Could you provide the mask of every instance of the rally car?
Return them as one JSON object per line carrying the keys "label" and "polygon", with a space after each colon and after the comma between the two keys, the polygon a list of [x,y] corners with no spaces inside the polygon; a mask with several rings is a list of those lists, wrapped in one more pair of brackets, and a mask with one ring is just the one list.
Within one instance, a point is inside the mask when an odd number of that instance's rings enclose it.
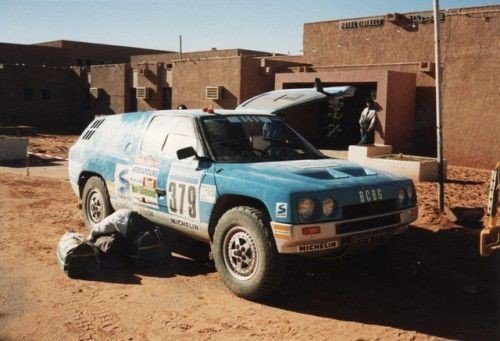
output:
{"label": "rally car", "polygon": [[69,170],[71,186],[81,202],[85,224],[90,229],[117,208],[133,209],[156,224],[210,244],[216,267],[224,283],[237,295],[250,299],[257,299],[269,294],[278,287],[285,271],[285,263],[289,254],[313,256],[335,255],[339,256],[368,249],[404,231],[417,216],[415,188],[410,179],[366,168],[342,160],[327,158],[294,130],[277,113],[284,108],[347,93],[349,88],[282,90],[264,94],[244,103],[234,110],[165,110],[96,117],[69,152]]}

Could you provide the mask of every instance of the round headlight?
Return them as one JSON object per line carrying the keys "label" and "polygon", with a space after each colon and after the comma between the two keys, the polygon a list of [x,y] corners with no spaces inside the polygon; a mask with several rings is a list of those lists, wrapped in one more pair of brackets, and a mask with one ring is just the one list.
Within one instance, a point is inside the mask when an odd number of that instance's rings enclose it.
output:
{"label": "round headlight", "polygon": [[398,199],[400,204],[406,204],[407,200],[407,194],[405,190],[406,189],[400,188],[398,194]]}
{"label": "round headlight", "polygon": [[314,201],[310,198],[302,198],[298,203],[298,211],[300,218],[304,219],[308,219],[313,215],[314,211],[314,205],[315,207]]}
{"label": "round headlight", "polygon": [[322,211],[324,216],[329,216],[333,213],[335,206],[335,201],[333,200],[334,199],[329,197],[325,199],[324,199],[322,203]]}

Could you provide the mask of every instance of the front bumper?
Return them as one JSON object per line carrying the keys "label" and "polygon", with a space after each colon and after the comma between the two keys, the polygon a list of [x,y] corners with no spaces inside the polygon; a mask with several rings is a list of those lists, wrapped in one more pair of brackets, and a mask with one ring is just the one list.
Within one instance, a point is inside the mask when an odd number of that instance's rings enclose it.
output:
{"label": "front bumper", "polygon": [[[399,234],[407,230],[409,224],[418,218],[418,207],[411,208],[382,214],[359,218],[321,223],[312,223],[296,225],[275,222],[271,222],[271,226],[279,253],[289,254],[322,255],[349,248],[363,249],[365,245],[381,242],[394,235]],[[308,235],[304,233],[303,228],[314,228],[319,227],[319,231],[315,229],[317,233]]]}

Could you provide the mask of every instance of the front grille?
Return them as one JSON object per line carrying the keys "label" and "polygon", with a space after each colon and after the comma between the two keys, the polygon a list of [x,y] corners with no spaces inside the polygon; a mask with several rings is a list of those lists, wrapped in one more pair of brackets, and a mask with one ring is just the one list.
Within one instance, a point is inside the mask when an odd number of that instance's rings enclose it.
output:
{"label": "front grille", "polygon": [[384,200],[354,205],[342,206],[342,215],[343,219],[351,219],[365,217],[387,213],[397,210],[397,203],[395,199],[388,200]]}
{"label": "front grille", "polygon": [[336,233],[339,234],[350,233],[373,229],[384,226],[396,224],[400,223],[400,214],[395,214],[379,217],[371,218],[364,220],[342,223],[338,224],[336,228]]}

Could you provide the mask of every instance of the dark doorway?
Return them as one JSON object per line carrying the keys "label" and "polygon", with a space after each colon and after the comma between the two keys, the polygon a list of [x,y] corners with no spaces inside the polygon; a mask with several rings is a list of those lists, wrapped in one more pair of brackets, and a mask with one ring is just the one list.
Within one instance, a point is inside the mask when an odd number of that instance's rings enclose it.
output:
{"label": "dark doorway", "polygon": [[[348,85],[357,87],[353,96],[340,99],[334,99],[320,103],[315,103],[310,105],[306,105],[286,111],[283,113],[288,120],[290,125],[319,148],[343,149],[347,149],[349,145],[357,144],[360,138],[359,125],[359,117],[366,104],[366,98],[371,96],[376,102],[376,92],[377,88],[376,83],[323,83],[323,87],[336,86],[343,86]],[[314,83],[289,83],[284,85],[284,89],[299,88],[312,88]]]}
{"label": "dark doorway", "polygon": [[130,88],[129,91],[129,112],[137,112],[137,103],[136,92],[136,88]]}
{"label": "dark doorway", "polygon": [[163,88],[163,98],[162,109],[171,109],[172,107],[172,88],[168,87],[169,88]]}
{"label": "dark doorway", "polygon": [[327,130],[325,134],[324,144],[323,148],[347,149],[349,145],[357,144],[360,139],[359,118],[362,111],[366,105],[366,99],[371,96],[376,102],[376,84],[356,84],[356,90],[353,97],[344,98],[334,102],[334,106],[331,106],[330,111],[327,115]]}

